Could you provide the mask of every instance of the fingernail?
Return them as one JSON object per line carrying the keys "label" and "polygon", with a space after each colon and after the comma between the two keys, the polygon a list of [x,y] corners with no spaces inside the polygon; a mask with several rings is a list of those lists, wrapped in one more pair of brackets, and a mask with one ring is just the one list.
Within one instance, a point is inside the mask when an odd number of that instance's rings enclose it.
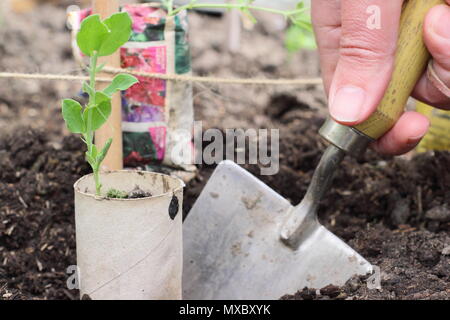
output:
{"label": "fingernail", "polygon": [[441,8],[440,13],[437,19],[436,18],[432,27],[433,32],[440,36],[450,40],[450,7],[443,5]]}
{"label": "fingernail", "polygon": [[407,145],[410,146],[415,146],[423,139],[427,132],[424,132],[424,133],[418,136],[410,137],[408,138]]}
{"label": "fingernail", "polygon": [[354,86],[347,86],[339,89],[336,93],[332,99],[330,106],[330,113],[333,118],[339,122],[348,123],[352,123],[358,121],[360,118],[363,110],[364,104],[366,97],[365,91],[361,88]]}

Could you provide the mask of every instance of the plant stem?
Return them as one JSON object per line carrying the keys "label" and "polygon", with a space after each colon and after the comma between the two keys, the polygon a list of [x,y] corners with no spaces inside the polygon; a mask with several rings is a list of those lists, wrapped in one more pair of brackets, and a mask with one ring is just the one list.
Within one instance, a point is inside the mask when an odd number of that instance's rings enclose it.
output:
{"label": "plant stem", "polygon": [[101,194],[101,186],[99,176],[99,170],[98,165],[96,169],[93,168],[93,172],[94,178],[96,189],[96,196],[100,196]]}
{"label": "plant stem", "polygon": [[173,16],[174,14],[173,15],[174,8],[173,10],[174,5],[173,4],[173,0],[168,0],[166,1],[167,11],[169,16]]}
{"label": "plant stem", "polygon": [[96,72],[98,60],[98,54],[96,51],[92,56],[90,60],[90,70],[89,68],[90,74],[90,86],[93,90],[93,96],[90,97],[90,104],[92,101],[94,105],[95,103],[95,98],[96,88],[95,90],[96,82]]}
{"label": "plant stem", "polygon": [[[96,189],[96,195],[99,196],[101,195],[101,185],[99,179],[99,165],[97,162],[97,158],[93,151],[94,145],[93,138],[94,140],[94,134],[92,130],[92,112],[88,112],[87,130],[87,134],[85,138],[87,145],[88,149],[88,153],[90,157],[90,161],[89,162],[93,171],[94,178]],[[98,53],[96,51],[91,57],[89,73],[90,71],[90,87],[92,88],[92,92],[89,101],[88,107],[93,107],[96,103],[96,78],[98,58]]]}
{"label": "plant stem", "polygon": [[[90,65],[89,73],[90,71],[90,84],[89,84],[92,89],[92,93],[89,100],[89,104],[88,107],[91,107],[95,105],[95,101],[96,91],[95,87],[96,83],[96,72],[98,56],[95,52],[91,58]],[[92,113],[88,113],[87,130],[87,139],[86,139],[88,146],[88,150],[89,154],[92,154],[93,137],[92,126]]]}
{"label": "plant stem", "polygon": [[194,4],[188,4],[180,7],[172,11],[169,15],[172,16],[177,14],[182,11],[187,10],[202,8],[230,9],[234,9],[245,10],[249,9],[252,10],[258,10],[281,15],[287,18],[294,15],[305,12],[307,9],[302,9],[287,11],[276,9],[264,7],[256,6],[241,4],[208,4],[206,3],[202,4],[198,4],[192,3]]}

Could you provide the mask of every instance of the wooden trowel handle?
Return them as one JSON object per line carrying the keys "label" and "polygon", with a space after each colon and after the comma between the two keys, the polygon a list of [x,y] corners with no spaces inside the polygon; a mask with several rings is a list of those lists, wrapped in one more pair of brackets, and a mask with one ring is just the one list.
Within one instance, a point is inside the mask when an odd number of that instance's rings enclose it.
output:
{"label": "wooden trowel handle", "polygon": [[423,25],[425,17],[429,10],[435,6],[445,2],[442,0],[406,0],[403,9],[400,25],[400,29],[394,70],[392,78],[384,97],[376,110],[368,120],[361,124],[354,127],[355,129],[369,137],[375,139],[379,138],[392,128],[402,113],[409,97],[414,88],[427,66],[430,56],[424,43],[423,36]]}

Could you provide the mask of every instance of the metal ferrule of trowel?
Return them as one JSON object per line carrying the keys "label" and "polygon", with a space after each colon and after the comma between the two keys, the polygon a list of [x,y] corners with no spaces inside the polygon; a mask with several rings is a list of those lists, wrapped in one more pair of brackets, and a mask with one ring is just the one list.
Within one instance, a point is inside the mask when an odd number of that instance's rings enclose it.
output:
{"label": "metal ferrule of trowel", "polygon": [[280,233],[281,241],[293,250],[297,250],[304,240],[310,236],[320,225],[317,215],[318,208],[321,201],[331,186],[337,170],[342,160],[347,153],[357,156],[365,152],[368,145],[374,140],[353,128],[339,124],[330,118],[326,122],[320,130],[320,133],[330,144],[321,159],[314,173],[313,177],[306,194],[300,204],[292,208],[288,218],[282,227]]}

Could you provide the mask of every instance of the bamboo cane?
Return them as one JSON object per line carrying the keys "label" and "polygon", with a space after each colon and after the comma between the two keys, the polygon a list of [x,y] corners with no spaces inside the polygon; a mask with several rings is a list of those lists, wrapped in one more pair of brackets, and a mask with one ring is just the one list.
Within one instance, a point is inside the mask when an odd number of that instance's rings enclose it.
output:
{"label": "bamboo cane", "polygon": [[[121,100],[120,93],[115,93],[112,98],[112,113],[106,124],[95,133],[95,143],[99,150],[101,150],[109,138],[113,138],[113,142],[107,156],[102,164],[101,171],[120,170],[123,168],[123,152],[121,118]],[[104,19],[119,11],[119,0],[93,0],[92,2],[93,14],[99,14],[103,20]],[[103,57],[98,60],[100,64],[105,63],[105,66],[116,68],[120,68],[120,53],[119,51],[109,57]],[[99,83],[97,89],[102,90],[108,85],[104,83]],[[112,75],[107,73],[101,73],[98,77],[112,77]]]}

